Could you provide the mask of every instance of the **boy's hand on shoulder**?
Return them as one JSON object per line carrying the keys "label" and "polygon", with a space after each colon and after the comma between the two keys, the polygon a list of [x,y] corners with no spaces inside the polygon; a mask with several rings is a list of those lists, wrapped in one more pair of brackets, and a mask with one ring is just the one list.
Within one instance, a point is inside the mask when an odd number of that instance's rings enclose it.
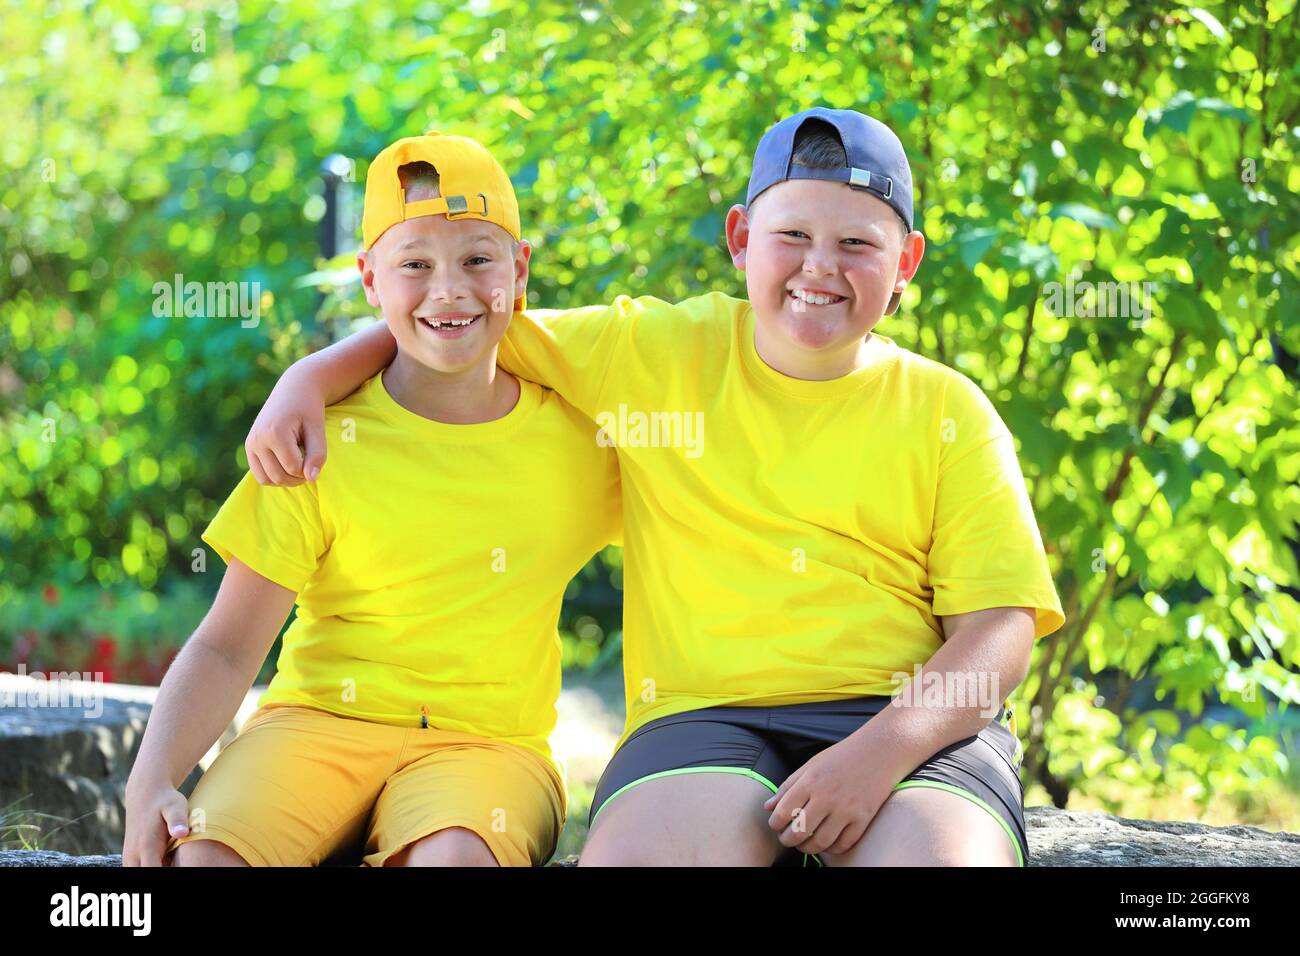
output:
{"label": "boy's hand on shoulder", "polygon": [[324,424],[324,400],[305,377],[300,382],[291,369],[278,382],[254,422],[245,441],[245,449],[250,469],[261,485],[294,486],[316,479],[326,459]]}
{"label": "boy's hand on shoulder", "polygon": [[137,785],[133,790],[129,782],[126,796],[125,831],[123,847],[123,866],[159,867],[167,865],[167,848],[171,838],[189,836],[187,799],[167,782]]}
{"label": "boy's hand on shoulder", "polygon": [[764,804],[765,809],[772,812],[768,822],[784,846],[796,848],[807,855],[825,852],[836,854],[848,852],[860,840],[874,817],[889,796],[892,788],[879,772],[871,772],[876,763],[864,752],[864,741],[851,736],[819,753],[794,772]]}

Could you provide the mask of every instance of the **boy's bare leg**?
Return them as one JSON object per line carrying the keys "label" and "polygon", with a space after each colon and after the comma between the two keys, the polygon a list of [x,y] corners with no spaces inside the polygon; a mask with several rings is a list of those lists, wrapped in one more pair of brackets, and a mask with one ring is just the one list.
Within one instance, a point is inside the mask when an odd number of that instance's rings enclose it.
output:
{"label": "boy's bare leg", "polygon": [[770,815],[762,806],[772,792],[760,782],[737,774],[701,772],[660,777],[637,785],[609,800],[598,816],[578,863],[585,866],[663,866],[667,865],[770,866],[783,848],[767,822]]}
{"label": "boy's bare leg", "polygon": [[237,852],[224,844],[212,839],[204,839],[184,843],[177,847],[172,856],[172,866],[193,867],[245,867],[249,865]]}
{"label": "boy's bare leg", "polygon": [[873,819],[865,834],[848,853],[835,856],[823,853],[820,857],[830,866],[1018,866],[1016,851],[1007,834],[989,813],[962,796],[941,790],[928,788],[910,788],[893,792]]}
{"label": "boy's bare leg", "polygon": [[404,848],[384,861],[384,866],[442,866],[459,867],[482,866],[498,866],[495,856],[485,842],[474,832],[464,828],[454,827],[437,831]]}

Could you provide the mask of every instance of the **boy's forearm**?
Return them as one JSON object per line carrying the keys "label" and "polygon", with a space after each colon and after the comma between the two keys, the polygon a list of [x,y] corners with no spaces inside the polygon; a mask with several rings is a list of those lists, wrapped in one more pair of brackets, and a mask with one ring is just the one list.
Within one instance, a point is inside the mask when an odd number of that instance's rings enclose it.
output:
{"label": "boy's forearm", "polygon": [[[1024,679],[1029,661],[1014,640],[1003,639],[1000,628],[1010,625],[1000,621],[970,628],[949,638],[913,679],[910,686],[854,734],[870,752],[872,763],[897,783],[943,748],[977,734],[995,717],[1000,704]],[[933,686],[946,689],[938,695],[926,691]],[[961,693],[949,693],[947,688],[963,688]]]}
{"label": "boy's forearm", "polygon": [[200,759],[219,738],[234,718],[256,675],[240,669],[226,656],[196,637],[188,642],[174,660],[160,687],[131,776],[135,780],[164,780],[178,788]]}
{"label": "boy's forearm", "polygon": [[396,354],[396,343],[385,322],[381,320],[320,351],[299,359],[285,375],[304,379],[323,396],[325,405],[333,404],[345,398],[391,363]]}

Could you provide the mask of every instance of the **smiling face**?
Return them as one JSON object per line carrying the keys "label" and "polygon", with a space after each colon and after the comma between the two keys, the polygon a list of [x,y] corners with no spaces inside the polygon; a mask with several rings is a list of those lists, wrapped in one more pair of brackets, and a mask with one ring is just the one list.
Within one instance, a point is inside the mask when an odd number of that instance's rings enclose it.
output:
{"label": "smiling face", "polygon": [[497,225],[474,219],[448,220],[445,215],[420,216],[391,226],[358,261],[368,303],[380,308],[401,352],[430,369],[447,374],[461,373],[495,361],[495,351],[509,323],[516,295],[522,293],[527,280],[530,249],[526,240],[516,244],[510,235]]}
{"label": "smiling face", "polygon": [[890,206],[873,195],[839,182],[796,179],[781,182],[764,191],[749,207],[734,206],[727,215],[727,241],[735,265],[746,273],[747,292],[755,314],[755,348],[768,366],[795,378],[828,379],[845,375],[857,367],[861,349],[872,328],[879,322],[895,292],[901,293],[919,266],[925,242],[919,232],[904,233],[899,218]]}

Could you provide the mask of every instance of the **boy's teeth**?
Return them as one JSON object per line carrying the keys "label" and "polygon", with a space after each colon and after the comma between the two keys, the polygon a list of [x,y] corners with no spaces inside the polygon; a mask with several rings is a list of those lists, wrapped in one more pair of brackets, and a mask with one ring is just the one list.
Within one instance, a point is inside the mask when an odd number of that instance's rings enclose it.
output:
{"label": "boy's teeth", "polygon": [[800,289],[796,289],[791,292],[792,297],[810,304],[819,305],[829,304],[840,300],[844,297],[819,294]]}
{"label": "boy's teeth", "polygon": [[450,320],[423,320],[427,324],[434,328],[458,327],[470,324],[475,319],[469,318],[470,319]]}

